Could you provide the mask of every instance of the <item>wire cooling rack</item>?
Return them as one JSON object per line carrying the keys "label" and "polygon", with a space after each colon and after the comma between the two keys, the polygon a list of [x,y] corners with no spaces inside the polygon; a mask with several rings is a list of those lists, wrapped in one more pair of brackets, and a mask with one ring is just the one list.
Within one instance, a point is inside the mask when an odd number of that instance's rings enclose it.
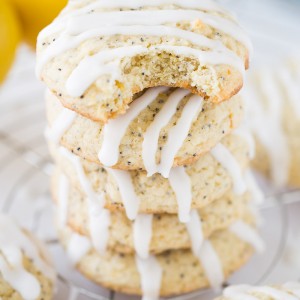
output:
{"label": "wire cooling rack", "polygon": [[[68,263],[62,250],[57,241],[52,222],[52,206],[49,190],[49,176],[52,170],[52,164],[43,135],[45,124],[44,102],[43,100],[44,88],[34,77],[34,55],[27,49],[23,47],[19,52],[17,61],[5,85],[0,90],[0,209],[9,213],[18,219],[21,224],[34,232],[39,237],[47,243],[49,249],[52,253],[59,275],[57,293],[55,299],[84,300],[92,299],[105,300],[109,299],[118,300],[135,299],[96,286],[79,275]],[[254,256],[247,265],[234,275],[228,283],[247,283],[252,284],[282,282],[290,280],[297,280],[300,276],[300,235],[299,231],[300,221],[300,191],[290,191],[270,196],[262,209],[262,213],[265,220],[261,230],[267,245],[267,252],[261,256]],[[267,49],[275,49],[268,57],[282,55],[295,36],[296,29],[291,24],[296,21],[291,15],[295,8],[300,8],[299,1],[288,1],[272,0],[272,8],[277,5],[281,12],[281,18],[278,24],[269,15],[277,15],[268,9],[266,17],[260,9],[254,7],[262,2],[258,0],[249,1],[219,0],[234,9],[243,19],[243,23],[246,28],[255,23],[254,29],[249,29],[254,39],[256,48],[261,50],[254,60],[254,64],[262,63],[269,52]],[[212,299],[214,295],[212,291],[202,291],[174,298],[178,300],[196,299],[204,300]],[[270,34],[273,24],[280,37],[275,37]],[[283,21],[284,12],[290,10],[289,18]],[[270,5],[270,0],[265,0],[263,5]],[[264,28],[266,33],[262,30],[256,33],[256,28]],[[293,52],[300,45],[295,42]],[[266,45],[261,45],[264,40]]]}

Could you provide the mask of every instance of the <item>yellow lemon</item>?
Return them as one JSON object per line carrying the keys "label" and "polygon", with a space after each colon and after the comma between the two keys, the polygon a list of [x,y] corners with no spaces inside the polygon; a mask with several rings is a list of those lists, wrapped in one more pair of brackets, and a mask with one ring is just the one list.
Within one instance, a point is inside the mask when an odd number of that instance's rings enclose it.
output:
{"label": "yellow lemon", "polygon": [[5,0],[0,0],[0,83],[3,81],[14,59],[15,53],[17,47],[21,37],[20,28],[17,17],[13,9],[9,3]]}
{"label": "yellow lemon", "polygon": [[61,10],[66,4],[68,0],[9,0],[15,7],[19,15],[22,25],[24,38],[27,43],[35,49],[36,44],[36,40],[38,33],[56,17]]}

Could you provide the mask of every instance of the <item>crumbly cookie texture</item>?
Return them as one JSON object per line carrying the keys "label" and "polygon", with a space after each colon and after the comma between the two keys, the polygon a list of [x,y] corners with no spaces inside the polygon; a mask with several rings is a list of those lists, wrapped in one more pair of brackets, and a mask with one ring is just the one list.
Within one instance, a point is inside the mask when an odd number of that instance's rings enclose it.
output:
{"label": "crumbly cookie texture", "polygon": [[289,282],[281,285],[267,286],[256,286],[244,285],[230,286],[224,290],[223,295],[214,300],[230,300],[237,299],[238,296],[241,299],[245,297],[251,297],[258,300],[264,300],[289,299],[300,299],[300,284],[296,282]]}
{"label": "crumbly cookie texture", "polygon": [[[249,57],[249,51],[246,46],[226,31],[227,25],[222,26],[222,22],[230,23],[229,27],[235,27],[240,33],[240,28],[230,16],[223,12],[213,11],[205,11],[195,8],[186,8],[183,2],[181,6],[169,5],[163,5],[159,7],[119,8],[111,8],[103,9],[99,8],[87,9],[89,3],[83,2],[76,8],[71,1],[66,10],[39,37],[37,47],[38,67],[40,77],[59,98],[65,106],[75,111],[94,120],[105,122],[109,119],[125,112],[129,103],[133,101],[135,94],[140,92],[147,88],[157,86],[166,86],[186,88],[213,102],[219,102],[230,98],[240,90],[243,84],[243,70],[248,67]],[[154,9],[159,14],[164,14],[164,10],[169,10],[176,14],[176,19],[166,21],[158,19],[157,23],[150,27],[164,26],[169,31],[160,37],[161,29],[152,34],[130,34],[131,30],[122,34],[126,22],[119,15],[128,13],[135,14],[129,22],[136,26],[142,26],[144,21],[138,17],[139,12],[144,13],[153,12]],[[105,23],[120,28],[113,34],[101,33],[103,25],[92,22],[98,14],[98,23],[103,13],[115,13]],[[192,10],[192,14],[202,14],[186,21],[186,14]],[[215,19],[215,27],[206,23],[205,17]],[[109,71],[97,74],[96,67]],[[190,41],[186,34],[194,34],[194,39]],[[174,30],[182,30],[183,35],[179,36]],[[201,43],[202,38],[209,40],[209,44]],[[84,87],[78,91],[78,86],[87,81]],[[86,64],[85,68],[80,68],[84,60]],[[70,84],[70,77],[76,77]],[[72,92],[72,87],[76,89],[76,93]],[[231,60],[238,61],[238,66]],[[100,55],[100,59],[93,59]]]}
{"label": "crumbly cookie texture", "polygon": [[[174,161],[173,166],[189,165],[195,163],[201,156],[207,152],[223,138],[239,126],[243,117],[243,102],[241,98],[237,96],[229,100],[216,105],[209,102],[205,102],[201,111],[193,123],[185,140],[176,155]],[[127,170],[140,170],[144,169],[144,165],[142,157],[142,151],[143,137],[147,129],[154,119],[156,115],[161,109],[171,91],[159,95],[156,99],[133,120],[128,127],[119,147],[119,160],[112,168]],[[62,136],[60,143],[71,151],[85,159],[92,161],[101,165],[98,155],[103,145],[103,125],[78,115],[70,126]],[[183,99],[177,107],[177,111],[167,126],[162,129],[159,136],[156,157],[156,161],[159,162],[161,158],[163,148],[166,144],[168,137],[170,131],[179,120],[183,109],[190,96]],[[50,93],[47,96],[47,114],[50,128],[62,112],[63,108],[60,103],[54,95]]]}
{"label": "crumbly cookie texture", "polygon": [[[186,172],[189,176],[191,180],[192,190],[192,207],[198,209],[207,205],[213,201],[220,198],[225,194],[229,192],[233,185],[233,180],[229,173],[214,159],[212,155],[208,153],[200,158],[195,164],[186,167]],[[147,177],[146,172],[130,171],[130,174],[136,195],[140,200],[140,213],[169,213],[176,214],[178,209],[176,197],[168,179],[163,178],[160,174],[156,174],[151,177]],[[112,210],[124,210],[123,201],[119,188],[113,176],[107,173],[105,169],[95,163],[91,163],[85,160],[81,160],[84,172],[93,187],[94,191],[99,194],[104,193],[106,198],[106,205]],[[232,134],[224,138],[221,142],[230,151],[237,161],[243,171],[246,169],[249,163],[249,146],[245,138]],[[85,193],[82,187],[77,173],[75,167],[69,159],[62,155],[62,150],[52,146],[52,155],[58,165],[64,172],[75,187],[84,195]]]}
{"label": "crumbly cookie texture", "polygon": [[[199,210],[198,212],[202,222],[203,237],[208,238],[216,231],[227,228],[229,225],[238,220],[243,219],[248,222],[253,222],[253,217],[248,207],[249,203],[249,195],[237,196],[228,194]],[[152,237],[149,249],[150,253],[160,253],[172,249],[191,249],[190,238],[185,224],[179,222],[177,215],[167,214],[157,214],[153,216],[152,231]],[[112,211],[110,214],[110,228],[109,233],[108,248],[114,251],[122,253],[134,253],[133,226],[133,222],[128,219],[123,211]],[[69,192],[67,217],[70,228],[78,233],[86,236],[90,236],[89,219],[88,200],[81,195],[75,188],[70,188]],[[53,199],[58,203],[58,189],[55,177],[52,189]],[[56,209],[59,210],[59,205]]]}
{"label": "crumbly cookie texture", "polygon": [[[28,258],[25,255],[23,258],[23,264],[24,268],[36,278],[40,284],[41,288],[41,292],[39,297],[35,300],[49,300],[53,299],[54,289],[53,282],[43,274],[35,267],[33,262]],[[8,283],[3,279],[0,271],[0,298],[3,300],[23,300],[22,296]]]}
{"label": "crumbly cookie texture", "polygon": [[[134,256],[121,254],[121,255],[111,251],[102,256],[93,249],[83,257],[77,265],[78,270],[83,273],[86,277],[103,286],[124,293],[141,295],[141,287],[140,278],[135,261]],[[188,250],[176,250],[166,252],[156,257],[163,271],[160,295],[165,296],[177,295],[208,287],[209,283],[202,266],[198,259]],[[252,247],[242,241],[229,231],[221,231],[214,234],[210,240],[220,259],[225,278],[238,269],[247,262],[253,252]],[[60,232],[60,236],[62,244],[67,246],[72,234],[70,230],[67,229]]]}

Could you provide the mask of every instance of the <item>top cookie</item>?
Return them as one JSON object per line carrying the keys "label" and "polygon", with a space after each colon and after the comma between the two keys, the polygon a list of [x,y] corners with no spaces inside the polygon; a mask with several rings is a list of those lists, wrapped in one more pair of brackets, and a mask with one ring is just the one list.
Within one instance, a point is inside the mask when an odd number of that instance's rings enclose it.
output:
{"label": "top cookie", "polygon": [[144,0],[122,1],[94,1],[80,0],[71,2],[57,19],[39,34],[37,49],[37,71],[40,77],[59,98],[65,106],[93,120],[105,122],[109,119],[125,112],[129,103],[135,99],[135,94],[149,87],[160,86],[168,86],[186,88],[206,99],[217,102],[230,98],[239,91],[243,84],[243,74],[248,65],[251,43],[233,18],[215,3],[210,1],[200,2],[196,0],[157,0],[149,2]]}

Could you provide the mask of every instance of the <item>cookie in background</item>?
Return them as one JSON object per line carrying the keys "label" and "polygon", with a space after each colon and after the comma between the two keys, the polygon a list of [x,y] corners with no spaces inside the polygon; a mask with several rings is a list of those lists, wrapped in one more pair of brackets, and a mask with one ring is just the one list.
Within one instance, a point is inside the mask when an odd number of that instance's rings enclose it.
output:
{"label": "cookie in background", "polygon": [[300,283],[296,282],[289,282],[281,285],[267,286],[258,286],[242,285],[230,286],[223,291],[223,295],[214,300],[234,300],[238,299],[253,300],[274,300],[278,299],[295,300],[300,299]]}
{"label": "cookie in background", "polygon": [[0,213],[0,298],[4,300],[14,299],[15,300],[29,299],[42,300],[49,300],[53,297],[55,286],[55,272],[49,255],[43,244],[39,241],[28,231],[18,226],[13,219],[6,215]]}
{"label": "cookie in background", "polygon": [[246,103],[246,112],[248,120],[248,124],[256,140],[256,156],[253,162],[253,167],[268,177],[276,187],[280,188],[287,187],[300,187],[300,154],[299,150],[300,142],[300,137],[299,133],[300,127],[300,59],[293,58],[279,64],[275,67],[256,69],[250,73],[245,88],[242,92]]}

